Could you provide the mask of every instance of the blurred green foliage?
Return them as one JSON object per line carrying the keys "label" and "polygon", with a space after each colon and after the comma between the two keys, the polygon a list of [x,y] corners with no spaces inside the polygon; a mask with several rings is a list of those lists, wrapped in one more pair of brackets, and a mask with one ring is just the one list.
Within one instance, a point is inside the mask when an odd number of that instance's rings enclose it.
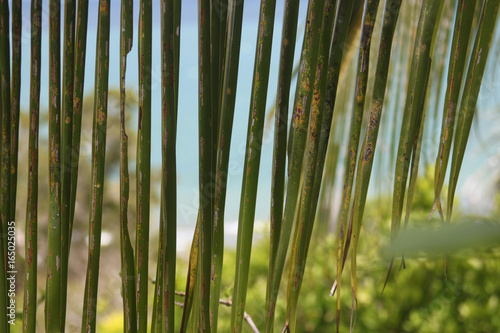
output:
{"label": "blurred green foliage", "polygon": [[[394,271],[383,295],[381,293],[386,273],[386,263],[382,253],[389,243],[391,198],[379,197],[368,201],[358,257],[358,276],[359,282],[357,311],[353,313],[355,324],[355,332],[433,333],[438,332],[500,332],[500,285],[497,280],[500,275],[500,247],[464,250],[448,257],[447,280],[444,275],[443,258],[414,257],[406,259],[406,268],[398,272],[400,261],[396,261]],[[296,332],[333,332],[336,323],[335,304],[336,298],[328,295],[335,277],[336,265],[335,259],[336,247],[336,236],[322,232],[315,232],[310,251],[304,278],[297,321]],[[246,310],[259,329],[264,327],[264,308],[268,262],[269,239],[265,238],[256,242],[252,252],[248,296]],[[421,226],[437,222],[426,220],[433,201],[432,194],[433,170],[427,169],[417,187],[412,214]],[[235,251],[229,248],[225,253],[221,297],[228,300],[232,294]],[[352,301],[349,288],[349,276],[345,274],[343,283],[344,291],[342,295],[341,332],[349,332],[351,317]],[[121,308],[99,320],[99,331],[113,333],[122,331]],[[283,284],[276,311],[276,332],[281,332],[286,310],[285,298],[287,283]],[[230,307],[221,305],[219,316],[220,332],[228,332],[230,325]],[[178,262],[177,290],[184,290],[187,264],[183,259]],[[180,323],[181,307],[176,308],[176,323]],[[243,332],[252,332],[245,322]],[[416,223],[412,217],[410,225]],[[179,303],[183,296],[177,296]]]}

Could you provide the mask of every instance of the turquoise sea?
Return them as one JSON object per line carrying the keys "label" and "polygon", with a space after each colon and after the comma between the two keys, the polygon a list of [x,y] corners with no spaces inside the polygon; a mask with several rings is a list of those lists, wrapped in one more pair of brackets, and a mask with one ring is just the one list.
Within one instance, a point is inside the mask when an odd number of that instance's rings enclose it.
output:
{"label": "turquoise sea", "polygon": [[[178,216],[180,243],[190,242],[193,226],[196,220],[198,201],[198,90],[197,47],[197,0],[186,0],[182,4],[181,47],[177,152],[178,190]],[[236,234],[246,140],[248,116],[256,41],[259,6],[259,1],[245,1],[238,86],[233,132],[227,193],[226,219],[228,238]],[[153,103],[152,140],[152,166],[158,169],[161,165],[160,129],[161,123],[160,90],[160,14],[159,1],[153,0],[153,66],[151,70]],[[256,212],[256,220],[268,222],[270,206],[272,142],[273,134],[272,125],[265,134],[262,147],[262,154]],[[498,168],[498,147],[485,146],[479,138],[477,131],[473,130],[460,185],[461,189],[470,177],[484,165],[492,164]],[[485,74],[484,85],[479,104],[480,110],[489,110],[495,105],[499,105],[500,82],[497,76],[500,66],[498,51],[493,50],[489,62],[488,68],[495,68]],[[110,64],[109,88],[119,88],[119,39],[120,35],[119,20],[119,1],[111,1]],[[86,65],[85,94],[92,94],[95,75],[94,67],[97,24],[98,1],[91,0],[89,7],[89,23]],[[268,94],[268,106],[273,102],[276,91],[283,6],[283,0],[278,0],[276,10],[276,23],[273,37],[275,46],[271,60],[271,72]],[[48,1],[44,1],[42,49],[42,73],[41,110],[46,112],[48,105]],[[29,42],[30,24],[30,1],[23,1],[23,42],[22,77],[28,79],[30,68]],[[137,31],[134,31],[134,46],[128,58],[127,85],[130,89],[136,89],[138,78]],[[484,112],[485,117],[481,117],[477,127],[483,137],[495,132],[500,124],[498,112]],[[26,113],[29,105],[29,87],[28,80],[24,80],[22,86],[21,106]],[[156,232],[158,223],[158,208],[153,206],[151,217],[152,232]],[[304,23],[307,1],[301,0],[299,21]],[[299,32],[295,62],[298,62],[299,50],[302,36]],[[138,20],[138,1],[135,1],[134,20]],[[152,191],[159,191],[159,184],[152,184]],[[93,117],[90,113],[83,117]]]}

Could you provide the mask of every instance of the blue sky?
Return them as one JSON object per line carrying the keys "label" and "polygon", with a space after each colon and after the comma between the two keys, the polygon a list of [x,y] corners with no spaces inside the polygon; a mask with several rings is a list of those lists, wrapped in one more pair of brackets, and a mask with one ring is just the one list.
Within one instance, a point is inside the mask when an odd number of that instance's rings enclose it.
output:
{"label": "blue sky", "polygon": [[[198,113],[197,24],[197,0],[182,1],[181,36],[180,85],[177,149],[178,177],[178,217],[181,224],[195,223],[197,206],[198,186],[198,126],[197,117]],[[244,158],[253,66],[256,42],[260,1],[246,1],[244,9],[239,76],[230,162],[230,174],[227,190],[228,203],[226,211],[226,220],[231,221],[237,220]],[[161,167],[160,127],[161,123],[160,102],[160,13],[158,0],[153,0],[153,41],[152,92],[152,166]],[[269,195],[271,174],[272,136],[271,130],[263,144],[261,167],[256,219],[268,220],[270,201]],[[98,0],[90,0],[89,7],[85,85],[85,94],[92,94],[95,76],[95,51],[97,28]],[[119,56],[120,18],[119,1],[111,1],[109,89],[119,88]],[[41,111],[45,112],[48,107],[48,7],[49,1],[43,1],[42,36]],[[30,64],[30,1],[23,1],[22,78],[29,78]],[[136,90],[138,79],[137,30],[135,27],[133,48],[128,57],[126,83],[129,89]],[[268,104],[274,100],[277,84],[277,71],[279,60],[279,46],[273,49],[268,97]],[[280,45],[283,4],[283,0],[278,0],[276,8],[276,21],[274,35],[274,45]],[[29,101],[29,80],[22,80],[21,107],[28,111]],[[134,27],[138,26],[139,1],[134,1]],[[301,0],[300,15],[302,22],[305,17],[306,1]],[[152,189],[159,191],[158,185]],[[92,117],[91,113],[84,116]],[[302,42],[297,42],[298,48]]]}
{"label": "blue sky", "polygon": [[[180,224],[193,224],[196,218],[198,187],[198,126],[197,117],[198,113],[197,24],[197,0],[182,1],[179,115],[178,122],[178,197],[178,216]],[[246,0],[244,11],[239,76],[231,151],[226,214],[226,221],[236,221],[238,216],[243,164],[244,159],[249,106],[260,1]],[[152,147],[152,166],[157,167],[161,166],[160,132],[160,51],[159,47],[160,31],[160,1],[153,0],[153,39],[152,94],[153,98]],[[272,130],[264,137],[256,212],[256,219],[267,220],[269,216],[272,145]],[[85,94],[93,93],[95,73],[95,51],[97,28],[98,0],[90,0],[89,5],[89,15],[86,65]],[[23,1],[22,87],[21,106],[24,110],[28,110],[29,92],[30,50],[30,1]],[[118,0],[113,0],[111,4],[110,59],[109,88],[119,87],[119,19],[120,13]],[[273,101],[276,92],[283,5],[283,0],[277,0],[276,19],[274,34],[274,46],[271,61],[271,74],[269,82],[268,105]],[[48,1],[43,1],[42,70],[41,111],[47,111],[48,102]],[[495,93],[500,85],[497,83],[498,59],[493,51],[490,62],[495,71],[486,72],[479,105],[487,108],[498,101]],[[135,91],[138,80],[137,29],[134,29],[134,46],[128,58],[127,77],[127,86]],[[299,22],[304,22],[307,1],[301,0]],[[483,149],[473,140],[469,146],[468,154],[472,155],[478,149]],[[484,156],[469,165],[469,171],[477,169],[484,160]],[[134,15],[135,27],[137,27],[139,2],[135,0]],[[302,44],[300,31],[298,35],[297,50]],[[159,191],[159,185],[152,188]],[[298,61],[298,51],[294,62]],[[83,117],[93,117],[89,114]]]}

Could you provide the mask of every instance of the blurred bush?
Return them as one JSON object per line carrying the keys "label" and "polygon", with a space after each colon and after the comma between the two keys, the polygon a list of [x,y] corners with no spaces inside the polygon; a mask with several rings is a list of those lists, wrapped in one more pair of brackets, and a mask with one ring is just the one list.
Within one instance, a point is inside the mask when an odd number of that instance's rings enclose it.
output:
{"label": "blurred bush", "polygon": [[[383,252],[389,244],[390,227],[391,199],[381,196],[368,201],[359,247],[358,262],[358,309],[352,313],[355,332],[433,333],[438,332],[475,332],[479,333],[500,332],[500,284],[498,280],[500,273],[500,246],[494,247],[467,249],[448,256],[447,273],[445,279],[443,257],[414,257],[405,259],[406,268],[399,271],[400,261],[396,260],[393,273],[383,295],[381,294],[387,271]],[[330,297],[329,292],[336,275],[336,235],[314,232],[303,283],[296,332],[334,332],[336,323],[336,296]],[[246,311],[258,327],[263,330],[268,261],[269,239],[265,238],[255,244],[252,253]],[[429,195],[433,180],[433,169],[427,169],[422,180],[418,182],[410,225],[431,226],[435,221],[427,221],[433,198]],[[349,277],[346,273],[343,281],[340,332],[348,332],[351,321],[352,300]],[[221,298],[230,299],[233,284],[235,251],[228,248],[225,254]],[[101,332],[122,332],[122,322],[118,319],[121,308],[98,321]],[[285,298],[287,283],[283,283],[276,311],[276,332],[281,332],[286,310]],[[230,308],[222,305],[219,314],[219,332],[228,332],[230,325]],[[177,291],[185,287],[187,264],[183,258],[178,261]],[[178,306],[176,324],[180,323],[181,310]],[[243,328],[243,332],[252,332],[246,322]],[[179,303],[183,297],[177,295]],[[461,215],[457,210],[456,218]]]}

